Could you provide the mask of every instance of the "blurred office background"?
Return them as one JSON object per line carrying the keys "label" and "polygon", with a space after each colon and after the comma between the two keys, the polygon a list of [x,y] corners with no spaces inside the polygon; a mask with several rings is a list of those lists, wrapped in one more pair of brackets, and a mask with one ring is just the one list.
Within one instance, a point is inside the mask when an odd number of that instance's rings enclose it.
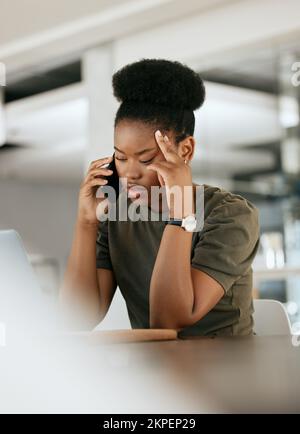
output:
{"label": "blurred office background", "polygon": [[[118,105],[112,95],[111,74],[125,64],[146,57],[166,58],[183,62],[200,72],[205,80],[207,91],[207,102],[196,114],[196,130],[197,150],[193,166],[195,182],[216,185],[242,195],[252,201],[260,209],[261,229],[261,246],[254,264],[254,297],[273,298],[284,302],[293,324],[300,321],[300,131],[299,123],[300,75],[300,4],[298,0],[78,0],[42,2],[35,0],[0,0],[0,92],[0,229],[13,228],[20,233],[44,292],[51,298],[55,298],[64,272],[73,234],[79,186],[90,161],[112,153],[114,114]],[[124,328],[129,326],[124,302],[117,291],[110,310],[101,327]]]}

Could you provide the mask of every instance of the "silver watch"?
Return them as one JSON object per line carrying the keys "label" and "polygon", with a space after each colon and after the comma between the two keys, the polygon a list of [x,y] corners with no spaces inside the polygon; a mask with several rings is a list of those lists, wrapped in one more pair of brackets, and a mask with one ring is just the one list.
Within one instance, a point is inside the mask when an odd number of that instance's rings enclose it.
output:
{"label": "silver watch", "polygon": [[188,216],[182,219],[171,219],[166,222],[168,224],[176,225],[181,227],[188,232],[194,232],[197,226],[197,221],[195,216],[193,215],[188,215]]}

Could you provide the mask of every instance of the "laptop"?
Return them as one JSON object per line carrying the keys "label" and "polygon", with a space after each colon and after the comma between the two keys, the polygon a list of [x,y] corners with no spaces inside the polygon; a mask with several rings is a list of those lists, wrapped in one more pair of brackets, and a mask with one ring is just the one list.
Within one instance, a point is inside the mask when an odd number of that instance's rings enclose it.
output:
{"label": "laptop", "polygon": [[[15,230],[5,230],[0,232],[0,324],[5,324],[6,331],[19,340],[25,337],[30,339],[30,337],[50,332],[61,332],[62,325],[58,310],[43,293],[39,285],[36,277],[29,261],[20,236]],[[92,331],[88,331],[66,332],[61,334],[67,336],[90,337],[92,343],[96,343],[113,342],[111,343],[132,342],[141,342],[159,340],[169,340],[178,338],[176,330],[165,330],[145,329],[133,330],[129,329],[119,330],[98,330],[96,328]]]}
{"label": "laptop", "polygon": [[21,238],[19,233],[12,229],[0,231],[0,323],[4,324],[7,333],[16,333],[17,335],[38,334],[43,330],[51,328],[54,324],[55,320],[55,315],[53,308],[46,295],[43,293],[36,276],[30,263]]}

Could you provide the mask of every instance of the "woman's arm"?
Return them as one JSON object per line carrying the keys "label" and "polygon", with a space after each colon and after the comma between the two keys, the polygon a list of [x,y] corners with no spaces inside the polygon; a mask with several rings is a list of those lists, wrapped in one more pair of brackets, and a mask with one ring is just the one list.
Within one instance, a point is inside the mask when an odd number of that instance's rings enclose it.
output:
{"label": "woman's arm", "polygon": [[96,269],[96,251],[97,225],[84,224],[77,221],[72,246],[59,296],[59,300],[64,318],[69,326],[78,329],[90,329],[96,326],[104,317],[109,307],[116,288],[116,283],[112,271],[104,269]]}
{"label": "woman's arm", "polygon": [[108,309],[116,288],[116,284],[112,270],[100,269],[96,269],[96,242],[99,223],[97,212],[99,209],[99,204],[104,205],[107,199],[97,197],[97,192],[99,187],[107,183],[106,177],[112,174],[112,171],[102,167],[111,161],[113,157],[106,157],[92,162],[86,176],[81,184],[80,188],[78,206],[78,214],[72,246],[63,281],[59,294],[59,302],[62,310],[63,318],[66,322],[68,327],[83,329],[90,329],[97,325],[104,317]]}
{"label": "woman's arm", "polygon": [[[223,287],[215,280],[203,272],[191,267],[191,255],[192,233],[184,230],[180,227],[172,225],[167,225],[164,231],[152,275],[150,286],[150,327],[157,328],[172,328],[179,329],[190,325],[196,322],[209,312],[224,294]],[[176,147],[171,144],[167,136],[163,137],[158,130],[155,135],[158,144],[167,161],[151,164],[146,168],[156,171],[166,187],[167,197],[170,217],[181,218],[194,212],[195,208],[191,194],[188,195],[188,200],[179,201],[179,209],[171,198],[171,191],[174,186],[183,198],[188,186],[192,192],[193,187],[190,167],[183,163],[183,158],[179,157]]]}
{"label": "woman's arm", "polygon": [[164,231],[152,275],[150,286],[150,328],[169,328],[180,329],[193,324],[199,320],[204,316],[214,307],[224,294],[223,287],[215,280],[202,271],[192,268],[190,260],[192,237],[192,232],[187,232],[180,227],[172,225],[167,225]]}

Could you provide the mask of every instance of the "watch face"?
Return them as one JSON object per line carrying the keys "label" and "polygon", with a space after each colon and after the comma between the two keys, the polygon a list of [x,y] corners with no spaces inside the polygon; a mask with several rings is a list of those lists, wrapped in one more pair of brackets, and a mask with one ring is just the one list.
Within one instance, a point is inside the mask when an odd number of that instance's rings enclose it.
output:
{"label": "watch face", "polygon": [[183,221],[183,222],[182,226],[189,232],[193,232],[196,228],[197,224],[195,216],[191,215],[192,216],[187,216]]}

